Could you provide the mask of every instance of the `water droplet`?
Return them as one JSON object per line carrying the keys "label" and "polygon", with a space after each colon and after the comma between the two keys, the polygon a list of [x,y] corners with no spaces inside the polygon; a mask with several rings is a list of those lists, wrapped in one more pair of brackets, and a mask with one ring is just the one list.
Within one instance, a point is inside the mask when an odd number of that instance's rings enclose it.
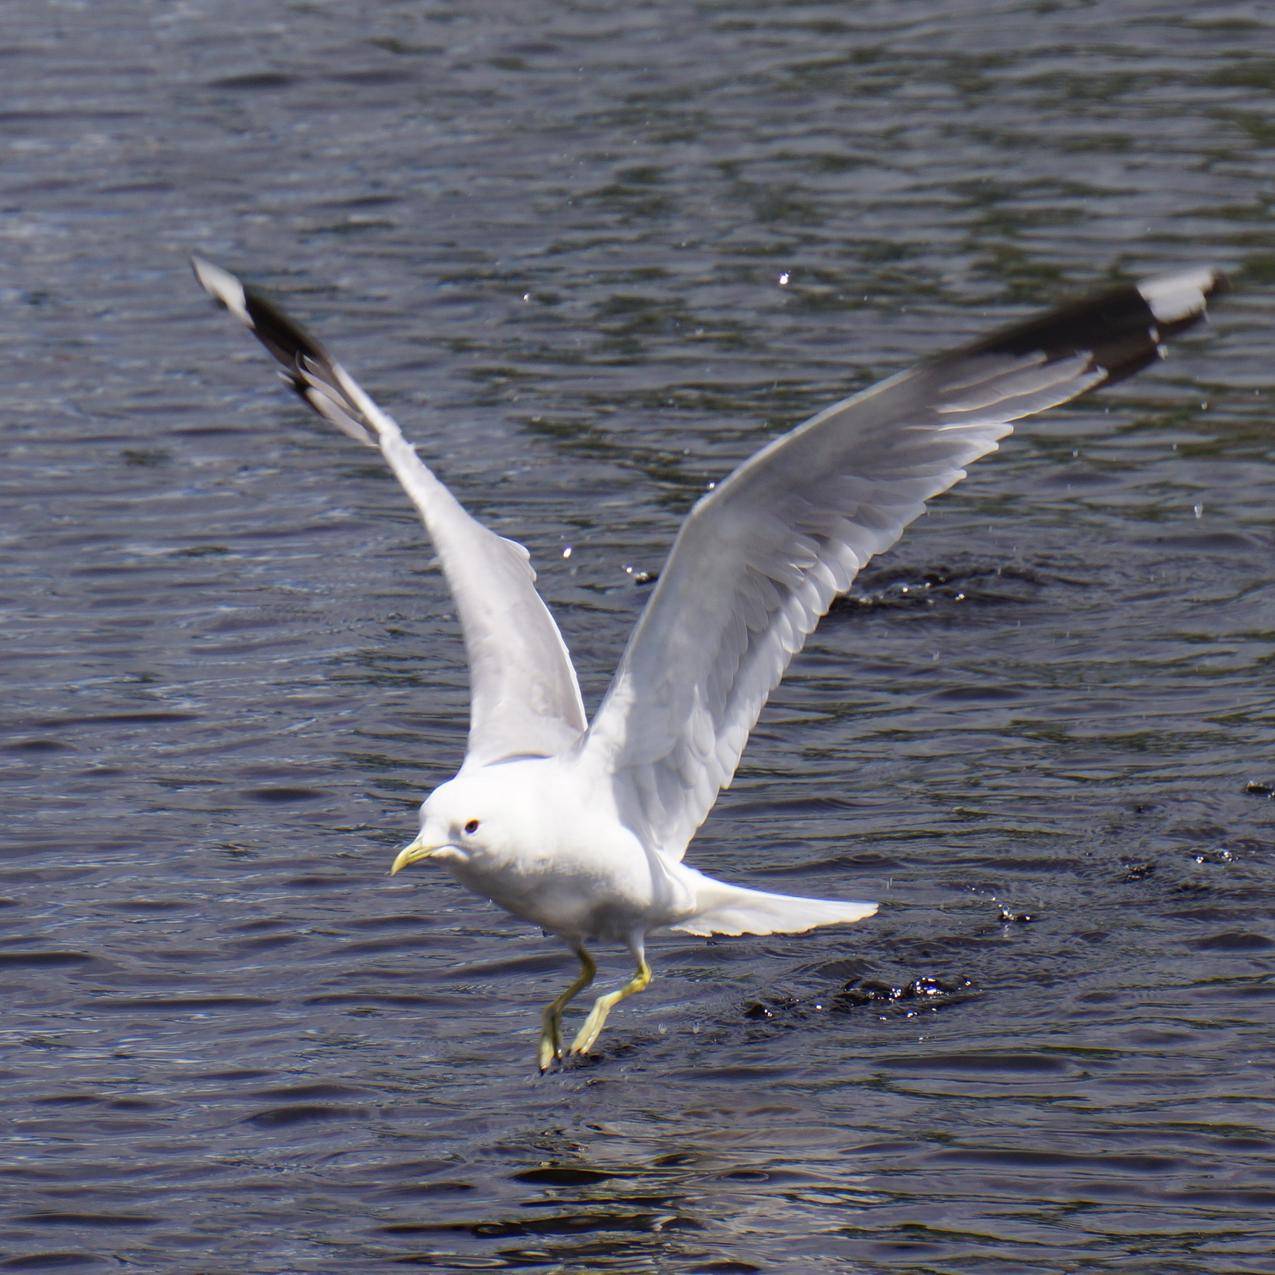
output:
{"label": "water droplet", "polygon": [[1002,903],[998,904],[999,912],[999,920],[1004,923],[1033,923],[1036,919],[1036,915],[1029,912],[1016,912]]}

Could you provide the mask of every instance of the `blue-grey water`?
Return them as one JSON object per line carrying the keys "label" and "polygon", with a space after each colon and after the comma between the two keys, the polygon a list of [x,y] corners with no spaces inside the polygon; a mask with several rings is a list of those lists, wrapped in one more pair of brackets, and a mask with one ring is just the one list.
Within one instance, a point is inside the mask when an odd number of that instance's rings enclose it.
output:
{"label": "blue-grey water", "polygon": [[[0,1215],[0,1270],[374,1271],[401,1264],[450,1271],[1275,1272],[1275,420],[1275,20],[1268,5],[1097,3],[538,3],[53,0],[0,6]],[[194,248],[258,281],[329,341],[477,514],[527,544],[595,705],[683,514],[699,492],[778,430],[910,360],[1109,279],[1217,261],[1238,285],[1211,322],[1139,379],[1029,424],[867,571],[792,668],[690,859],[716,876],[784,891],[881,899],[875,920],[806,936],[657,944],[653,989],[617,1011],[592,1062],[541,1078],[533,1067],[539,1008],[572,974],[568,953],[426,869],[385,877],[422,797],[462,756],[467,692],[457,627],[412,510],[375,458],[307,416],[250,338],[206,303],[185,263]]]}

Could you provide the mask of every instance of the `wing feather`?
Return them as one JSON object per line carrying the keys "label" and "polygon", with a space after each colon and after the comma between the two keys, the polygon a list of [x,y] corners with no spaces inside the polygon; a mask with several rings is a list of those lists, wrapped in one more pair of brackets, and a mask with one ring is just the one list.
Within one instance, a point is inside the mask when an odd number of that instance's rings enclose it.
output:
{"label": "wing feather", "polygon": [[197,257],[192,259],[197,279],[214,298],[240,319],[283,366],[286,381],[314,410],[354,440],[379,449],[417,509],[434,544],[462,625],[471,678],[471,719],[466,763],[484,764],[522,755],[554,756],[569,750],[581,737],[587,724],[571,658],[551,615],[537,591],[527,549],[496,534],[470,516],[404,439],[398,426],[323,347],[267,299],[224,270]]}
{"label": "wing feather", "polygon": [[963,478],[968,464],[994,450],[1016,421],[1136,372],[1162,354],[1162,340],[1202,319],[1207,299],[1225,283],[1219,273],[1200,269],[1109,290],[1009,328],[958,351],[935,358],[829,408],[757,453],[697,504],[685,522],[594,721],[578,748],[577,760],[611,785],[620,816],[648,847],[678,858],[732,776],[763,704],[822,616],[870,557],[891,546],[931,499]]}

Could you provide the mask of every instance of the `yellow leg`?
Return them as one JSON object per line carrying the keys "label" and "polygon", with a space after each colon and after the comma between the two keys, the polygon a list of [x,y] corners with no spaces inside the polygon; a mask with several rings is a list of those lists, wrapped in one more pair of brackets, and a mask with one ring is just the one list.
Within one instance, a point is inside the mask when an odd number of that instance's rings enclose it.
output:
{"label": "yellow leg", "polygon": [[591,984],[596,974],[596,965],[588,952],[582,947],[576,951],[581,965],[581,973],[561,994],[542,1011],[542,1032],[539,1045],[538,1064],[541,1072],[547,1070],[555,1060],[562,1057],[561,1030],[561,1018],[563,1009],[574,997]]}
{"label": "yellow leg", "polygon": [[651,982],[652,973],[643,956],[639,956],[637,971],[632,979],[618,990],[603,995],[597,998],[588,1017],[576,1037],[571,1048],[571,1054],[587,1054],[596,1042],[612,1008],[621,1001],[646,989]]}

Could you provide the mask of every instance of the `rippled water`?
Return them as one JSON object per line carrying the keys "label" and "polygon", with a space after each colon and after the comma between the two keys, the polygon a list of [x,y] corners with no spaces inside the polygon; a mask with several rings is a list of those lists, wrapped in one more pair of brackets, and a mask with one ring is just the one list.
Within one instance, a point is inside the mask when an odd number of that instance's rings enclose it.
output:
{"label": "rippled water", "polygon": [[[0,35],[0,261],[5,459],[0,471],[0,800],[0,1269],[372,1270],[398,1263],[445,1269],[1268,1272],[1274,1269],[1275,787],[1275,430],[1271,421],[1275,26],[1265,6],[660,3],[250,5],[241,0],[142,5],[106,1],[7,7]],[[538,1008],[571,974],[566,953],[427,871],[384,877],[420,798],[461,756],[466,692],[455,625],[411,511],[375,459],[314,423],[278,387],[262,354],[205,303],[186,271],[196,247],[270,288],[331,341],[480,515],[527,542],[595,703],[680,518],[697,493],[770,435],[876,375],[1108,277],[1213,260],[1235,269],[1238,288],[1212,324],[1140,380],[1030,425],[871,568],[794,666],[692,857],[713,874],[770,888],[882,899],[873,922],[803,937],[659,944],[653,990],[618,1012],[594,1062],[540,1079],[532,1066]]]}

